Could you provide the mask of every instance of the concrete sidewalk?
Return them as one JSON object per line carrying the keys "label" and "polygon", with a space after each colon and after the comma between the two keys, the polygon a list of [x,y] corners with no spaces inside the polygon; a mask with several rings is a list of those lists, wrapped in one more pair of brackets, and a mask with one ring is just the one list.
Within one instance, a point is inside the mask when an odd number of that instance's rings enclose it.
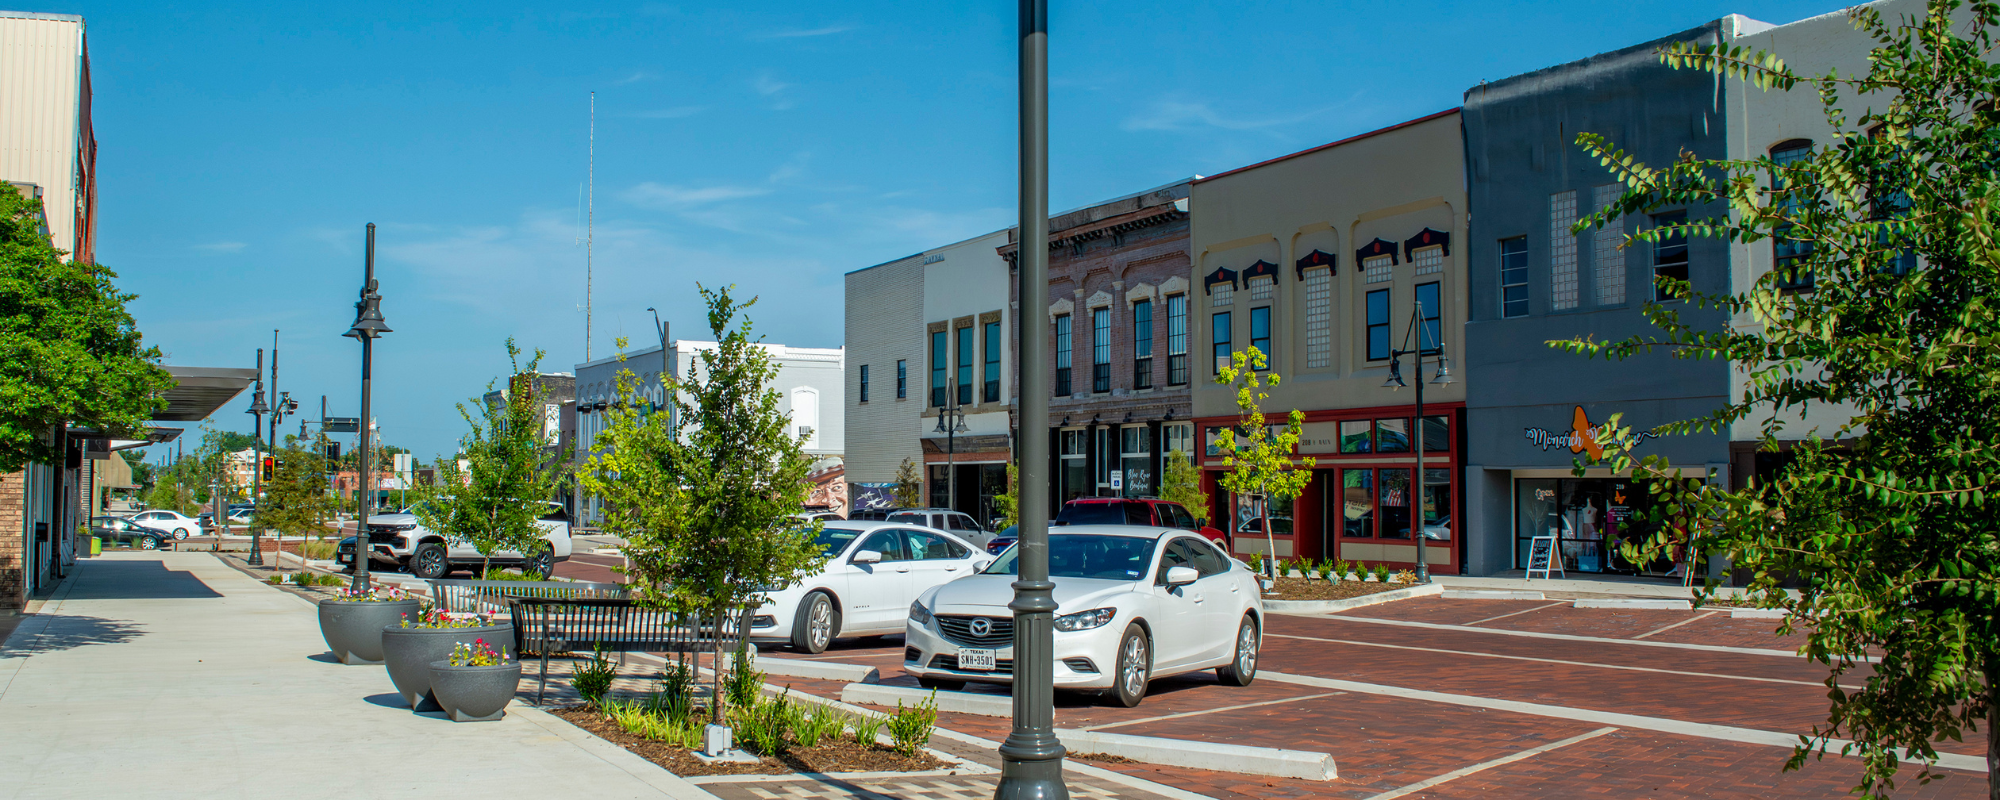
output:
{"label": "concrete sidewalk", "polygon": [[0,646],[0,775],[7,775],[0,797],[43,798],[258,797],[429,797],[453,795],[501,797],[712,798],[711,794],[626,751],[518,702],[500,722],[460,724],[412,713],[400,702],[383,668],[332,663],[307,600],[258,583],[206,553],[142,552],[82,560],[57,594]]}

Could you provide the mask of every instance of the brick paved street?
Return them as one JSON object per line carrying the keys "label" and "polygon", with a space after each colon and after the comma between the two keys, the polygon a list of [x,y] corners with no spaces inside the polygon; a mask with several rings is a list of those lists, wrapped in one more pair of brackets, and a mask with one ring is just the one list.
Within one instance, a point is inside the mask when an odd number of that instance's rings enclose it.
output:
{"label": "brick paved street", "polygon": [[[1825,720],[1824,668],[1789,653],[1801,637],[1776,637],[1776,620],[1730,619],[1726,612],[1573,608],[1568,602],[1423,599],[1360,608],[1340,615],[1271,617],[1259,682],[1248,688],[1223,687],[1208,673],[1158,681],[1139,709],[1112,708],[1082,696],[1058,695],[1057,726],[1331,753],[1340,769],[1338,781],[1319,783],[1139,764],[1107,767],[1216,798],[1315,797],[1367,798],[1460,771],[1470,771],[1400,797],[1825,797],[1843,794],[1859,776],[1857,763],[1831,757],[1793,773],[1779,772],[1790,748],[1776,744]],[[914,685],[901,671],[901,641],[893,638],[847,642],[814,659],[876,666],[885,684]],[[1984,774],[1944,768],[1944,780],[1919,787],[1912,766],[1895,797],[1983,798]],[[940,726],[997,741],[1009,731],[1006,718],[945,713]],[[1972,767],[1985,752],[1983,742],[1943,742],[1938,748]],[[838,693],[839,683],[773,677],[801,691]],[[1492,766],[1486,763],[1558,742],[1562,745]],[[1607,723],[1591,715],[1628,715]],[[1346,689],[1307,684],[1341,682]],[[774,647],[772,657],[795,657]]]}

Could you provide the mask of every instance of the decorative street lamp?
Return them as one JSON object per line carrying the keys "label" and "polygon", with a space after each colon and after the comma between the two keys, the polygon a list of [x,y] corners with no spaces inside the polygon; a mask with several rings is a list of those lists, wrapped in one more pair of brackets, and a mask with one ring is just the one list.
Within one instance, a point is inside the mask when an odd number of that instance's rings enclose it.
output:
{"label": "decorative street lamp", "polygon": [[955,434],[970,431],[965,422],[965,414],[956,401],[955,393],[948,393],[947,398],[947,405],[940,410],[935,432],[945,434],[947,438],[947,490],[945,508],[953,508],[956,500],[955,485]]}
{"label": "decorative street lamp", "polygon": [[[252,505],[258,503],[262,473],[262,454],[256,452],[257,433],[261,432],[263,415],[272,411],[266,404],[262,373],[263,369],[263,348],[258,348],[257,353],[258,378],[251,405],[245,412],[253,415],[253,456],[251,466],[252,484],[250,498]],[[250,525],[253,546],[246,563],[251,566],[263,566],[258,529],[254,512]],[[273,357],[274,368],[276,355],[274,348]],[[220,532],[227,527],[219,527]]]}
{"label": "decorative street lamp", "polygon": [[[1450,374],[1442,337],[1442,314],[1439,332],[1427,337],[1423,319],[1424,304],[1421,297],[1416,296],[1411,323],[1404,341],[1406,346],[1415,338],[1415,348],[1392,350],[1389,375],[1382,387],[1397,390],[1407,386],[1401,374],[1401,357],[1412,355],[1415,374],[1415,432],[1413,446],[1417,461],[1411,498],[1412,518],[1411,524],[1416,540],[1416,573],[1418,583],[1431,583],[1427,562],[1424,504],[1426,455],[1424,436],[1424,381],[1422,375],[1424,358],[1437,358],[1437,371],[1430,383],[1445,387],[1455,381]],[[1428,337],[1437,339],[1426,347]]]}
{"label": "decorative street lamp", "polygon": [[[380,310],[381,299],[374,273],[375,223],[368,223],[366,229],[364,284],[356,304],[357,318],[344,336],[357,339],[362,343],[360,410],[362,424],[358,426],[357,461],[362,492],[366,492],[369,481],[369,458],[372,378],[372,343],[374,339],[393,331],[387,325]],[[370,589],[369,562],[368,501],[357,502],[356,543],[354,553],[354,576],[351,588],[359,592]]]}
{"label": "decorative street lamp", "polygon": [[[1063,748],[1053,728],[1053,584],[1049,579],[1048,527],[1050,472],[1048,436],[1028,435],[1018,441],[1019,506],[1015,596],[1009,607],[1014,615],[1013,729],[998,749],[1002,762],[995,800],[1069,800],[1062,774]],[[1019,237],[1017,253],[1020,309],[1043,309],[1048,307],[1047,0],[1019,0]],[[1041,312],[1016,314],[1019,353],[1020,413],[1023,428],[1045,425],[1049,414],[1049,343],[1044,331],[1030,324]]]}
{"label": "decorative street lamp", "polygon": [[[288,392],[279,392],[277,388],[278,370],[278,329],[274,329],[270,381],[270,392],[276,399],[272,407],[266,451],[272,454],[275,480],[276,458],[277,449],[275,442],[276,432],[283,419],[297,410],[297,401],[290,398]],[[249,563],[253,565],[261,565],[263,561],[261,555],[261,527],[253,527],[253,542],[252,557]]]}

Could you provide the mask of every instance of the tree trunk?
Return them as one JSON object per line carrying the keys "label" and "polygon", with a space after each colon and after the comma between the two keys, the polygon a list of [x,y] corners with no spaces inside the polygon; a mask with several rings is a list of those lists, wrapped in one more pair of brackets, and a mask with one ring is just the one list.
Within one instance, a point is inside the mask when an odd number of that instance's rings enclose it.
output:
{"label": "tree trunk", "polygon": [[1988,701],[1987,734],[1988,751],[1986,757],[1988,768],[1989,800],[2000,800],[2000,657],[1989,656],[1986,667],[1987,697]]}
{"label": "tree trunk", "polygon": [[723,724],[721,701],[724,670],[721,659],[723,649],[720,635],[722,611],[718,610],[713,616],[714,626],[711,630],[712,647],[711,654],[712,665],[711,698],[711,717],[714,724]]}

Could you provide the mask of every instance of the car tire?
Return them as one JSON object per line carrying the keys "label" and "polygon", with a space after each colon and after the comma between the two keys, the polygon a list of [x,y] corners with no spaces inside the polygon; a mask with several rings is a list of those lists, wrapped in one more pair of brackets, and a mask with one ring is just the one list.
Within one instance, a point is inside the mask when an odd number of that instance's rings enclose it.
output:
{"label": "car tire", "polygon": [[145,550],[155,550],[160,549],[161,545],[159,538],[151,536],[143,536],[139,538],[139,548]]}
{"label": "car tire", "polygon": [[924,677],[918,677],[918,683],[921,688],[929,690],[955,691],[962,690],[967,682],[960,680],[952,680]]}
{"label": "car tire", "polygon": [[1128,708],[1136,707],[1143,701],[1150,679],[1151,655],[1150,641],[1144,630],[1136,624],[1128,627],[1120,641],[1115,657],[1114,685],[1106,696],[1118,705]]}
{"label": "car tire", "polygon": [[176,528],[173,534],[174,539],[179,540],[186,540],[191,534],[187,527]]}
{"label": "car tire", "polygon": [[1241,687],[1250,685],[1255,679],[1260,642],[1258,625],[1253,617],[1246,615],[1240,625],[1236,640],[1236,651],[1230,664],[1216,669],[1219,681],[1225,685]]}
{"label": "car tire", "polygon": [[823,653],[839,632],[840,614],[827,594],[821,591],[816,591],[807,595],[800,603],[791,638],[791,644],[795,649],[810,654]]}
{"label": "car tire", "polygon": [[413,552],[409,562],[409,569],[411,574],[421,579],[432,580],[444,578],[450,574],[451,568],[445,548],[441,544],[434,542],[426,542],[418,545]]}
{"label": "car tire", "polygon": [[552,545],[544,544],[539,549],[535,556],[522,563],[521,568],[524,575],[536,576],[540,580],[546,581],[551,580],[555,563]]}

